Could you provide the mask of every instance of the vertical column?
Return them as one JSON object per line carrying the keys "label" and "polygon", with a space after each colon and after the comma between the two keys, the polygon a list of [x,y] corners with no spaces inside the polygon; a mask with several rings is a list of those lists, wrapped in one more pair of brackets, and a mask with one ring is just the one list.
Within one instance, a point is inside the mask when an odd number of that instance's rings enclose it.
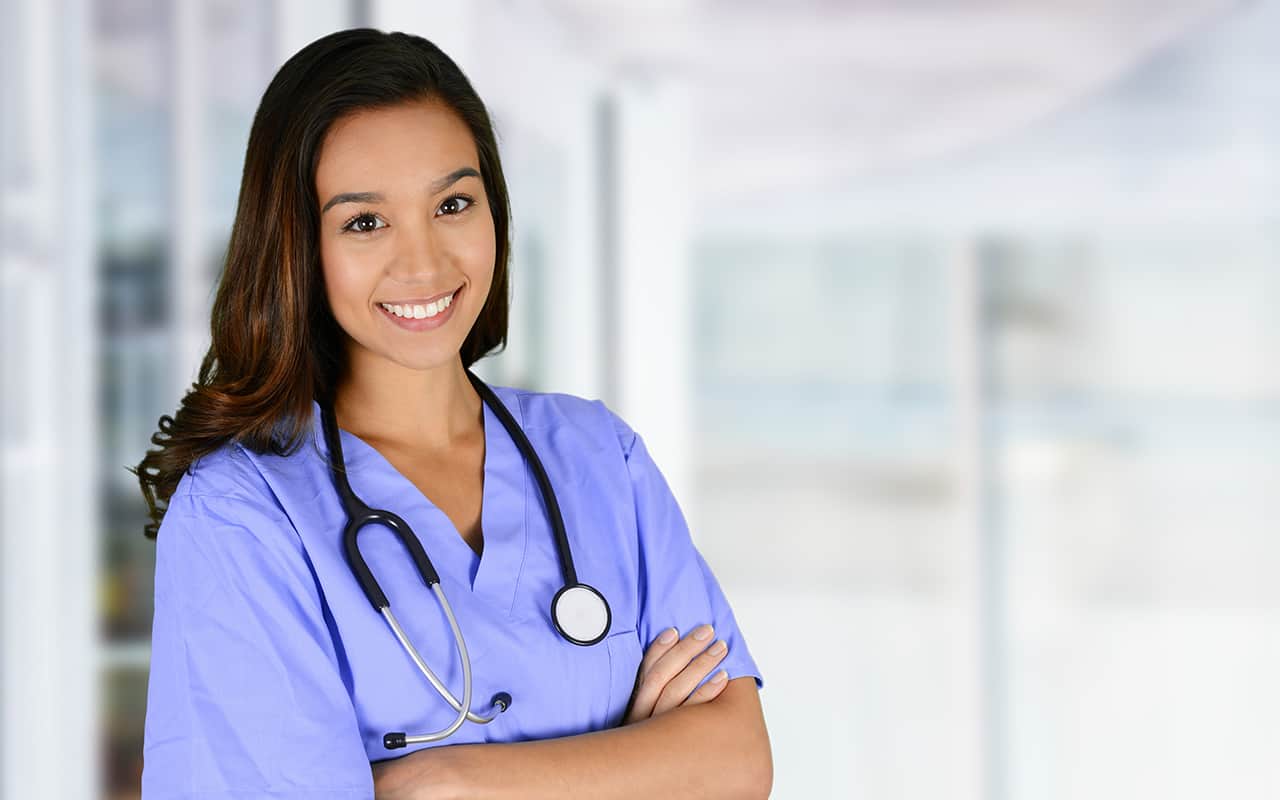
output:
{"label": "vertical column", "polygon": [[991,773],[1000,756],[993,748],[997,738],[992,736],[999,687],[993,684],[992,660],[999,655],[992,646],[987,584],[992,578],[985,570],[983,559],[989,503],[988,451],[991,444],[986,431],[982,284],[977,256],[971,242],[956,242],[950,249],[951,260],[946,264],[951,395],[956,436],[952,468],[956,489],[956,522],[953,535],[948,538],[948,563],[954,575],[945,607],[955,610],[949,631],[955,653],[959,654],[949,675],[959,711],[955,716],[962,728],[955,731],[954,742],[961,750],[952,761],[960,773],[969,770],[964,784],[956,787],[955,796],[992,799],[1000,796]]}
{"label": "vertical column", "polygon": [[525,376],[537,383],[534,388],[613,399],[602,387],[604,346],[602,338],[607,302],[601,288],[610,270],[600,248],[612,185],[602,173],[600,150],[608,143],[599,121],[599,98],[608,96],[607,76],[566,41],[568,37],[556,15],[520,4],[481,2],[470,5],[476,12],[470,45],[476,57],[469,63],[466,49],[457,58],[491,113],[512,202],[511,338],[505,351],[493,361],[502,379],[517,380]]}
{"label": "vertical column", "polygon": [[689,94],[675,79],[637,77],[620,82],[615,116],[617,181],[617,317],[615,321],[619,410],[644,438],[652,454],[687,513],[692,502],[690,438],[692,410],[691,337],[691,156]]}
{"label": "vertical column", "polygon": [[3,257],[0,261],[5,359],[3,370],[0,505],[0,647],[0,796],[88,798],[96,795],[98,761],[96,616],[97,544],[95,416],[95,273],[91,248],[93,240],[89,94],[90,12],[84,0],[68,0],[59,4],[6,2],[0,4],[0,45],[5,51],[0,115],[5,121],[0,177]]}
{"label": "vertical column", "polygon": [[619,309],[622,304],[619,276],[618,249],[618,193],[617,100],[610,92],[602,92],[597,102],[595,120],[597,163],[598,231],[598,305],[601,310],[598,328],[600,332],[598,362],[600,366],[599,382],[600,392],[606,403],[620,405],[621,385],[619,326]]}
{"label": "vertical column", "polygon": [[[46,723],[51,729],[51,739],[41,739],[62,776],[56,794],[68,798],[94,798],[101,783],[98,735],[67,735],[77,731],[99,731],[99,696],[98,587],[102,512],[99,489],[102,485],[94,443],[102,441],[98,432],[97,275],[94,227],[95,173],[92,156],[91,55],[92,7],[88,0],[64,0],[60,5],[58,38],[62,68],[59,78],[60,111],[58,197],[63,214],[53,217],[62,254],[55,302],[66,314],[50,318],[63,332],[51,371],[56,418],[50,421],[57,440],[57,469],[42,482],[42,508],[59,510],[58,529],[49,537],[57,550],[56,569],[45,581],[46,592],[60,596],[60,618],[54,625],[61,632],[55,694],[51,701],[57,708]],[[50,783],[50,774],[40,775],[45,792]]]}
{"label": "vertical column", "polygon": [[174,398],[181,398],[196,379],[201,359],[208,347],[210,288],[205,262],[207,252],[205,232],[206,208],[206,143],[205,41],[202,32],[203,2],[179,2],[172,7],[172,53],[174,61],[169,86],[172,98],[172,140],[171,219],[172,231],[170,265],[172,271],[169,324],[174,334]]}

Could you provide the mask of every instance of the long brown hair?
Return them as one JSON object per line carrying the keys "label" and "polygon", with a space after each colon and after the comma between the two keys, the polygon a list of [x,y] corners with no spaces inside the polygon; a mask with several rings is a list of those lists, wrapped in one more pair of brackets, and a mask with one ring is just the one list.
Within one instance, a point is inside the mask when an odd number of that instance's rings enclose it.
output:
{"label": "long brown hair", "polygon": [[315,193],[315,173],[324,136],[335,120],[355,111],[429,98],[443,102],[465,122],[473,135],[495,229],[496,255],[491,290],[459,353],[465,368],[506,343],[508,316],[509,199],[488,111],[458,66],[432,42],[414,35],[361,28],[335,32],[314,41],[285,61],[266,89],[251,125],[234,223],[211,314],[211,344],[192,387],[174,416],[162,415],[150,441],[156,445],[131,472],[138,476],[151,519],[143,535],[155,540],[170,497],[193,461],[231,441],[257,453],[291,454],[304,443],[312,422],[312,402],[335,387],[347,369],[343,332],[328,307],[318,249],[319,215]]}

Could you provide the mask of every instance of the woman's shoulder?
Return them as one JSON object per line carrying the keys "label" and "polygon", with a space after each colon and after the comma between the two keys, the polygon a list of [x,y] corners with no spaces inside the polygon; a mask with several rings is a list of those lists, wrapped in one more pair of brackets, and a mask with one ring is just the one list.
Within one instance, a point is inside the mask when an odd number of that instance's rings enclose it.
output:
{"label": "woman's shoulder", "polygon": [[195,459],[182,476],[170,500],[170,507],[187,504],[194,499],[205,501],[213,500],[224,505],[249,504],[268,516],[285,517],[267,480],[261,473],[257,464],[244,447],[238,443],[226,442],[216,449]]}
{"label": "woman's shoulder", "polygon": [[500,387],[502,391],[514,396],[519,401],[521,421],[526,428],[549,429],[568,428],[579,432],[601,447],[621,448],[624,455],[628,455],[637,435],[625,420],[601,399],[585,397],[567,392],[541,391],[512,387]]}

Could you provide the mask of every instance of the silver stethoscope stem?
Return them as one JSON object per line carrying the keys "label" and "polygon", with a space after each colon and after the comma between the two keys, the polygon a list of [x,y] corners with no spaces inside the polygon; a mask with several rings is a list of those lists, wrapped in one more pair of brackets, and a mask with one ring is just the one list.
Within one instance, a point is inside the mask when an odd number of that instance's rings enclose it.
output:
{"label": "silver stethoscope stem", "polygon": [[[441,588],[439,575],[419,539],[406,522],[389,510],[369,508],[356,494],[349,483],[342,451],[341,434],[334,417],[332,392],[319,395],[322,429],[329,455],[327,463],[348,521],[342,535],[342,547],[348,565],[372,607],[381,613],[400,643],[437,692],[459,714],[452,724],[438,732],[410,737],[401,732],[389,732],[383,736],[384,748],[391,749],[443,740],[456,731],[467,720],[486,725],[511,707],[512,699],[508,692],[499,692],[491,699],[489,717],[471,713],[472,671],[466,645],[451,608]],[[431,587],[448,619],[461,659],[464,680],[463,699],[460,703],[425,663],[391,612],[389,601],[359,549],[358,533],[374,522],[390,529],[406,548],[426,586]],[[611,611],[603,595],[595,588],[578,580],[564,520],[547,472],[524,431],[492,389],[467,368],[466,375],[481,398],[509,434],[538,483],[557,550],[564,584],[551,600],[550,619],[564,640],[579,646],[596,645],[605,639],[611,626]]]}
{"label": "silver stethoscope stem", "polygon": [[490,705],[498,710],[486,717],[470,711],[473,687],[470,661],[464,638],[441,586],[437,583],[430,586],[445,612],[461,657],[464,683],[462,702],[458,700],[427,665],[400,626],[389,606],[380,609],[397,638],[420,670],[445,701],[459,713],[453,722],[445,728],[433,733],[404,737],[405,744],[427,743],[444,739],[451,735],[467,720],[482,724],[490,723],[503,709],[499,702]]}

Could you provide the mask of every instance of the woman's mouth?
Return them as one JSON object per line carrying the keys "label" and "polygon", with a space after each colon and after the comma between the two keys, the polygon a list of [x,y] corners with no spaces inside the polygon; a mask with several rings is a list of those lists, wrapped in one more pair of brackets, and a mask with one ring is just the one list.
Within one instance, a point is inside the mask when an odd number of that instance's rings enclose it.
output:
{"label": "woman's mouth", "polygon": [[429,330],[440,327],[450,319],[454,308],[465,289],[465,285],[449,295],[430,303],[404,301],[398,302],[378,303],[377,306],[383,316],[402,329],[413,331]]}

